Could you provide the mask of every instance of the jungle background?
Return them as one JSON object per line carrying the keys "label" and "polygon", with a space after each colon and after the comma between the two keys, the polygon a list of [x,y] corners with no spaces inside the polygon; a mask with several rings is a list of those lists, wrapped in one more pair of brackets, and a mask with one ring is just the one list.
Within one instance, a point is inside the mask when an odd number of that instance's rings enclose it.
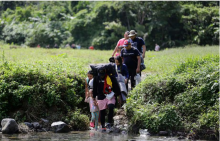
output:
{"label": "jungle background", "polygon": [[118,40],[123,37],[124,32],[127,30],[137,30],[138,36],[143,38],[146,44],[147,50],[154,50],[155,43],[159,44],[162,49],[183,46],[190,44],[207,45],[219,45],[219,1],[194,1],[190,2],[182,1],[169,2],[149,1],[143,1],[125,2],[121,1],[107,2],[81,1],[52,1],[48,2],[28,1],[0,1],[0,39],[7,43],[11,44],[26,45],[31,47],[35,47],[39,44],[40,46],[45,47],[48,45],[53,46],[56,44],[60,47],[64,47],[67,43],[72,44],[72,43],[81,45],[83,48],[87,48],[92,45],[95,49],[110,50],[114,48]]}

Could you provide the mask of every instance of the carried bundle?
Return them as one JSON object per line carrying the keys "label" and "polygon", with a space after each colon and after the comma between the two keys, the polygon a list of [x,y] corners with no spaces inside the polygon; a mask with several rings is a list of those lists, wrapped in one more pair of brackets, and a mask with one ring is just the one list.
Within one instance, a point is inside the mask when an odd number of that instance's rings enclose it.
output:
{"label": "carried bundle", "polygon": [[[108,75],[110,77],[112,84],[112,89],[116,96],[120,95],[120,87],[118,82],[116,78],[117,74],[116,67],[115,69],[115,64],[113,63],[105,63],[107,64],[91,65],[90,66],[91,68],[93,73],[94,79],[93,85],[95,86],[95,83],[97,83],[99,78],[100,78],[100,74],[103,75],[103,72],[105,74],[104,75]],[[96,91],[97,90],[93,91],[96,92]],[[104,72],[102,71],[104,70]]]}
{"label": "carried bundle", "polygon": [[105,69],[107,75],[112,76],[116,76],[117,74],[116,67],[115,69],[115,64],[113,63],[109,63],[105,64],[95,65],[90,65],[91,68],[93,73],[93,76],[98,76],[98,71],[102,69]]}

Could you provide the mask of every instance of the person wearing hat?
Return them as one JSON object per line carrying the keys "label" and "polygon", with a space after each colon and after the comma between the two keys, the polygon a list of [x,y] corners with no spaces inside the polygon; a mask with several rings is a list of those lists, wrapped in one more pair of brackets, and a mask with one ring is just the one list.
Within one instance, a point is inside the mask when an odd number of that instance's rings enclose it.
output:
{"label": "person wearing hat", "polygon": [[143,58],[145,58],[146,47],[145,44],[144,40],[140,37],[137,37],[137,32],[136,34],[135,30],[131,30],[129,34],[130,40],[131,38],[131,43],[133,47],[137,48],[142,55]]}
{"label": "person wearing hat", "polygon": [[128,39],[129,39],[129,31],[126,31],[124,34],[124,38],[120,39],[117,44],[113,52],[112,56],[113,58],[115,54],[119,48],[119,47],[124,45],[124,41]]}
{"label": "person wearing hat", "polygon": [[[146,50],[145,42],[144,41],[141,37],[137,37],[137,32],[136,34],[135,30],[131,30],[129,36],[130,37],[132,46],[138,49],[141,54],[141,63],[144,63],[145,54]],[[141,71],[140,74],[141,76]]]}
{"label": "person wearing hat", "polygon": [[[121,56],[123,59],[124,64],[127,66],[128,71],[129,75],[129,79],[131,80],[131,88],[132,90],[135,86],[135,82],[134,78],[137,73],[140,73],[140,62],[141,64],[140,52],[135,48],[131,46],[131,42],[129,39],[124,41],[124,45],[123,45],[124,47],[121,52]],[[128,90],[128,82],[126,85],[126,86]]]}
{"label": "person wearing hat", "polygon": [[[120,94],[120,88],[115,77],[116,76],[113,76],[107,75],[106,71],[104,67],[102,69],[102,67],[98,69],[98,76],[95,76],[93,80],[93,98],[94,104],[97,103],[100,111],[100,117],[102,129],[102,131],[106,131],[106,126],[109,130],[113,125],[113,116],[116,100],[115,96],[119,96],[117,95]],[[106,111],[107,107],[109,111],[108,116],[108,123],[105,127],[105,121]],[[96,102],[96,95],[98,100]]]}

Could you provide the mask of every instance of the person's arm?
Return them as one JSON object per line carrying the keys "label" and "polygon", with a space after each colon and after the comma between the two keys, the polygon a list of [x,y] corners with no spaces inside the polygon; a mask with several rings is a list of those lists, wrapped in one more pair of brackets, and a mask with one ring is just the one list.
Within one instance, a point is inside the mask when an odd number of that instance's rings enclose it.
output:
{"label": "person's arm", "polygon": [[116,46],[113,52],[112,57],[114,57],[114,55],[116,52],[118,48],[118,46]]}
{"label": "person's arm", "polygon": [[119,41],[121,40],[119,40],[113,52],[112,57],[114,57],[114,55],[116,52],[119,46]]}
{"label": "person's arm", "polygon": [[85,98],[87,98],[88,89],[87,80],[85,78]]}
{"label": "person's arm", "polygon": [[137,56],[138,61],[137,70],[136,68],[136,73],[139,73],[140,72],[140,68],[141,60],[140,56]]}
{"label": "person's arm", "polygon": [[120,55],[122,59],[122,62],[124,62],[123,57],[123,50],[125,49],[122,49]]}
{"label": "person's arm", "polygon": [[94,101],[96,101],[96,99],[95,99],[97,95],[97,87],[98,83],[97,85],[98,80],[97,82],[97,76],[93,78],[93,96],[92,96]]}
{"label": "person's arm", "polygon": [[145,58],[146,46],[144,45],[141,47],[143,48],[143,52],[142,57]]}
{"label": "person's arm", "polygon": [[91,97],[89,97],[85,99],[85,102],[89,103],[89,98]]}
{"label": "person's arm", "polygon": [[119,84],[116,78],[117,77],[111,76],[110,76],[112,83],[112,89],[115,94],[115,96],[119,96],[121,93]]}
{"label": "person's arm", "polygon": [[123,67],[124,65],[125,78],[125,83],[127,83],[129,78],[129,73],[126,65],[124,63]]}
{"label": "person's arm", "polygon": [[129,73],[126,65],[124,63],[123,67],[124,65],[125,76],[127,80],[129,77]]}
{"label": "person's arm", "polygon": [[143,50],[142,58],[146,58],[145,57],[146,48],[145,43],[143,39],[139,37],[139,39],[140,39]]}

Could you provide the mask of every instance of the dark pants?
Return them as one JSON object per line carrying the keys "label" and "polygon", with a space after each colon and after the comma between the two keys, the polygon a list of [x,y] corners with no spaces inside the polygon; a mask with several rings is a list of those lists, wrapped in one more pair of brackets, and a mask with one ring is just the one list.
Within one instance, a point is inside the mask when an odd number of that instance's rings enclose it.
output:
{"label": "dark pants", "polygon": [[[113,104],[109,104],[108,107],[109,111],[108,118],[108,123],[113,124],[113,117],[114,109],[115,105]],[[106,109],[102,110],[100,110],[100,116],[102,128],[105,128],[105,123]]]}
{"label": "dark pants", "polygon": [[[131,81],[131,91],[135,86],[135,82],[134,77],[136,74],[136,68],[128,68],[129,75],[129,79],[127,79]],[[126,85],[127,91],[128,89],[128,82]]]}

